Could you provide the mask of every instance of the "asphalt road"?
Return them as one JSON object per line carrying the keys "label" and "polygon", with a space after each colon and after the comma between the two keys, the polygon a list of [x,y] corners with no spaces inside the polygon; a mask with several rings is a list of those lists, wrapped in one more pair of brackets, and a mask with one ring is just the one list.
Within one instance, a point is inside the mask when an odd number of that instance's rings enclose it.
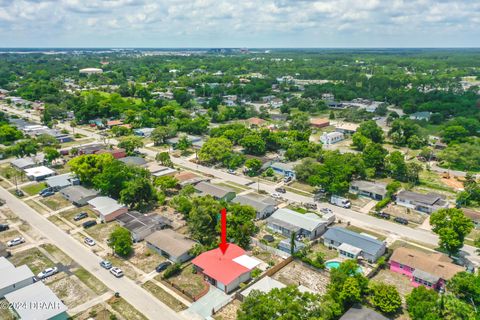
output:
{"label": "asphalt road", "polygon": [[99,266],[100,258],[87,248],[27,205],[0,186],[0,197],[6,200],[8,206],[17,216],[26,221],[44,237],[48,239],[68,255],[81,266],[91,273],[106,285],[112,291],[117,292],[134,307],[142,313],[149,319],[156,319],[169,320],[184,319],[181,315],[176,313],[149,293],[142,288],[132,280],[126,277],[116,278],[106,270]]}

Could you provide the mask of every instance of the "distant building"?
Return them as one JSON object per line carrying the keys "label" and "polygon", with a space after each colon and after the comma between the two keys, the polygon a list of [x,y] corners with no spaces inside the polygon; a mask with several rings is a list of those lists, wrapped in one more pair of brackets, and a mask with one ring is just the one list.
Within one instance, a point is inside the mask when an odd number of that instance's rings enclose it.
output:
{"label": "distant building", "polygon": [[169,167],[163,166],[155,162],[148,162],[146,168],[152,175],[153,176],[157,177],[169,175],[171,176],[175,175],[178,171],[175,169]]}
{"label": "distant building", "polygon": [[43,166],[39,166],[37,167],[29,168],[24,170],[24,171],[26,175],[30,180],[39,181],[44,180],[48,177],[53,176],[56,174],[53,170],[47,167]]}
{"label": "distant building", "polygon": [[101,196],[102,197],[97,197],[88,201],[88,204],[92,205],[94,212],[100,217],[101,221],[108,222],[115,220],[119,216],[124,213],[128,212],[128,208],[120,204],[115,200],[109,197]]}
{"label": "distant building", "polygon": [[272,168],[275,172],[280,174],[284,176],[288,176],[295,177],[294,164],[290,163],[274,162],[270,164],[270,168]]}
{"label": "distant building", "polygon": [[432,113],[433,112],[429,112],[425,111],[426,112],[417,112],[410,115],[409,118],[413,120],[422,121],[429,121],[431,117]]}
{"label": "distant building", "polygon": [[139,136],[146,137],[150,137],[154,129],[155,128],[138,128],[140,129],[135,129],[133,130],[134,134]]}
{"label": "distant building", "polygon": [[335,99],[334,94],[330,93],[323,93],[321,97],[322,100],[327,101],[334,101]]}
{"label": "distant building", "polygon": [[443,195],[435,193],[424,194],[403,190],[397,194],[396,204],[402,206],[415,210],[429,214],[443,208],[448,208],[448,203]]}
{"label": "distant building", "polygon": [[84,68],[79,70],[79,73],[89,75],[95,74],[99,74],[103,73],[103,70],[98,68]]}
{"label": "distant building", "polygon": [[132,156],[128,156],[126,157],[120,158],[119,161],[120,161],[127,165],[132,166],[144,167],[147,165],[147,161],[142,157]]}
{"label": "distant building", "polygon": [[273,109],[279,108],[283,106],[283,101],[281,99],[275,98],[276,99],[272,99],[269,103],[271,108],[275,108]]}
{"label": "distant building", "polygon": [[299,236],[303,236],[310,240],[317,238],[325,232],[327,225],[327,221],[321,218],[317,215],[313,213],[308,213],[302,214],[286,208],[281,208],[274,212],[267,220],[267,227],[271,230],[290,238],[292,232]]}
{"label": "distant building", "polygon": [[11,166],[19,170],[23,170],[37,166],[44,163],[44,154],[40,154],[32,157],[26,157],[12,160],[11,162]]}
{"label": "distant building", "polygon": [[310,121],[310,125],[316,128],[321,128],[326,127],[330,125],[330,123],[329,119],[325,118],[311,118]]}
{"label": "distant building", "polygon": [[472,221],[474,224],[476,229],[480,229],[480,212],[476,210],[465,208],[460,209],[464,212],[465,216],[469,217]]}
{"label": "distant building", "polygon": [[271,215],[276,209],[276,202],[273,198],[257,196],[249,195],[237,195],[232,201],[233,203],[237,203],[242,205],[246,205],[250,206],[254,208],[256,212],[256,219],[263,219]]}
{"label": "distant building", "polygon": [[266,122],[266,121],[260,118],[256,117],[253,117],[246,120],[246,122],[252,127],[259,127],[263,126]]}
{"label": "distant building", "polygon": [[333,227],[328,229],[322,237],[324,240],[324,245],[330,248],[335,248],[339,253],[342,256],[349,259],[355,259],[359,257],[362,257],[370,262],[374,262],[386,252],[386,247],[385,243],[367,235],[362,234],[340,227]]}
{"label": "distant building", "polygon": [[[199,149],[203,145],[203,141],[202,137],[198,136],[189,135],[185,135],[186,138],[191,142],[193,147]],[[182,137],[180,136],[176,136],[178,137],[171,138],[166,140],[167,143],[171,145],[173,149],[176,149],[178,143]]]}
{"label": "distant building", "polygon": [[197,184],[196,184],[194,188],[201,196],[204,196],[209,195],[216,199],[216,200],[231,201],[235,196],[236,195],[234,190],[230,188],[218,185],[216,185],[206,182],[201,182]]}
{"label": "distant building", "polygon": [[118,149],[102,149],[98,151],[95,152],[95,154],[103,154],[108,153],[112,155],[115,159],[120,159],[126,157],[126,153],[125,149],[120,148]]}
{"label": "distant building", "polygon": [[75,206],[80,207],[88,204],[87,203],[98,195],[98,192],[94,190],[85,188],[85,187],[78,185],[69,186],[61,190],[60,193],[65,199],[72,202]]}
{"label": "distant building", "polygon": [[328,145],[334,144],[343,140],[344,140],[344,134],[340,132],[333,132],[327,133],[325,132],[321,135],[320,140],[323,144]]}
{"label": "distant building", "polygon": [[251,279],[251,271],[262,262],[247,255],[245,251],[237,245],[230,243],[224,254],[219,248],[204,252],[191,261],[198,273],[203,274],[206,280],[213,285],[226,293],[228,293],[239,287],[240,284]]}
{"label": "distant building", "polygon": [[165,229],[154,232],[145,238],[148,247],[175,263],[181,263],[185,262],[189,260],[193,257],[190,252],[195,245],[194,241],[185,237],[185,236],[170,229]]}
{"label": "distant building", "polygon": [[377,182],[373,182],[362,180],[355,180],[357,181],[352,181],[350,187],[349,192],[355,194],[368,197],[376,200],[380,200],[384,199],[387,194],[387,186],[385,183]]}
{"label": "distant building", "polygon": [[345,123],[344,122],[337,124],[335,127],[335,131],[340,132],[346,134],[353,135],[357,130],[359,126],[358,124],[352,123]]}

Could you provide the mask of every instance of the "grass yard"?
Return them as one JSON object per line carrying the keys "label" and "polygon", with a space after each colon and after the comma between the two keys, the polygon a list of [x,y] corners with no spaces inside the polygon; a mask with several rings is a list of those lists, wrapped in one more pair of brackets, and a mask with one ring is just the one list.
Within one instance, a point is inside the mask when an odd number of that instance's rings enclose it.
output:
{"label": "grass yard", "polygon": [[[97,217],[95,213],[87,206],[80,208],[75,208],[61,212],[57,215],[61,216],[70,222],[76,225],[77,226],[79,226],[84,222],[90,219],[96,219]],[[85,212],[88,214],[88,218],[82,219],[84,220],[74,221],[73,219],[79,212]]]}
{"label": "grass yard", "polygon": [[35,275],[40,272],[46,268],[54,266],[54,262],[47,257],[37,248],[30,248],[32,249],[25,250],[17,253],[13,255],[10,259],[13,264],[18,267],[18,266],[26,264],[30,268]]}
{"label": "grass yard", "polygon": [[240,309],[241,302],[236,299],[224,307],[212,317],[216,320],[236,320],[237,318],[237,313],[238,309]]}
{"label": "grass yard", "polygon": [[9,229],[11,230],[1,232],[0,235],[0,241],[4,243],[14,238],[23,236],[16,230],[12,229]]}
{"label": "grass yard", "polygon": [[183,304],[183,303],[172,296],[168,293],[162,288],[151,281],[148,281],[142,285],[142,287],[151,293],[158,299],[164,303],[173,310],[177,312],[179,312],[186,309],[188,307],[187,306]]}
{"label": "grass yard", "polygon": [[352,225],[346,226],[347,227],[345,228],[358,233],[366,233],[375,237],[379,240],[383,241],[384,240],[387,238],[385,235],[370,231],[370,230],[365,229]]}
{"label": "grass yard", "polygon": [[86,233],[97,241],[100,242],[105,243],[108,238],[109,238],[111,233],[115,228],[119,226],[118,222],[113,221],[112,222],[106,223],[101,223],[89,228],[85,230]]}
{"label": "grass yard", "polygon": [[241,188],[236,185],[235,185],[228,183],[216,183],[214,184],[220,186],[225,187],[231,189],[238,194],[242,192],[248,189]]}
{"label": "grass yard", "polygon": [[98,295],[100,295],[108,291],[108,288],[100,281],[94,276],[86,270],[82,268],[79,268],[73,272],[76,277],[94,292]]}
{"label": "grass yard", "polygon": [[143,314],[138,311],[126,301],[122,298],[121,297],[119,298],[113,297],[107,301],[108,304],[125,319],[132,320],[148,320]]}
{"label": "grass yard", "polygon": [[112,266],[120,267],[125,275],[131,279],[136,280],[138,276],[137,272],[135,270],[130,264],[126,263],[127,260],[121,258],[117,256],[108,255],[108,256],[104,258],[109,261],[114,265]]}
{"label": "grass yard", "polygon": [[433,248],[430,250],[423,247],[418,246],[414,244],[409,243],[402,240],[397,240],[390,245],[389,244],[389,249],[393,251],[394,250],[398,248],[403,247],[420,251],[426,253],[430,253],[434,252]]}
{"label": "grass yard", "polygon": [[73,261],[69,256],[62,251],[56,246],[52,244],[46,243],[48,244],[44,244],[40,245],[41,248],[45,250],[58,261],[64,265],[70,265]]}
{"label": "grass yard", "polygon": [[42,190],[46,188],[47,186],[47,184],[43,182],[39,183],[35,183],[27,185],[21,188],[24,192],[31,196],[36,195]]}
{"label": "grass yard", "polygon": [[15,184],[15,180],[16,178],[18,184],[24,183],[29,181],[29,180],[23,172],[11,167],[11,165],[7,163],[7,164],[0,166],[0,175],[7,179],[14,184]]}
{"label": "grass yard", "polygon": [[310,254],[310,258],[314,259],[317,253],[320,252],[324,254],[324,259],[326,260],[330,260],[338,257],[338,252],[334,249],[330,249],[327,247],[322,243],[317,243],[311,247],[312,253]]}
{"label": "grass yard", "polygon": [[25,203],[31,207],[33,209],[41,214],[45,214],[50,212],[49,211],[43,207],[34,200],[30,199],[31,200],[27,200]]}
{"label": "grass yard", "polygon": [[[201,293],[205,288],[206,284],[202,276],[198,274],[193,274],[193,265],[190,265],[184,268],[181,273],[175,276],[168,279],[168,280],[176,285],[181,289],[185,291],[189,295],[194,297]],[[155,278],[160,281],[161,279],[161,275],[157,275]]]}
{"label": "grass yard", "polygon": [[294,181],[288,185],[288,187],[301,190],[302,191],[310,193],[313,193],[315,188],[307,184],[302,183],[297,181]]}
{"label": "grass yard", "polygon": [[410,283],[410,281],[407,276],[396,273],[391,271],[387,269],[383,269],[376,274],[370,281],[375,281],[382,282],[393,285],[396,287],[401,296],[403,301],[405,302],[405,296],[410,293],[413,289],[413,287]]}
{"label": "grass yard", "polygon": [[73,228],[60,218],[56,215],[53,215],[49,217],[47,219],[56,225],[61,229],[64,231],[68,231],[73,229]]}
{"label": "grass yard", "polygon": [[40,202],[42,203],[54,211],[70,206],[71,206],[71,203],[65,199],[58,193],[55,194],[46,198],[41,199]]}

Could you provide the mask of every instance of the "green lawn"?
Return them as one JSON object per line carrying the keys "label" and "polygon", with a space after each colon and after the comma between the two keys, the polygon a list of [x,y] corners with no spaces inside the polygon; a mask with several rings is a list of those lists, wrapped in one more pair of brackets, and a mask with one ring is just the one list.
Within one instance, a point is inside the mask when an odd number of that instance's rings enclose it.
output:
{"label": "green lawn", "polygon": [[356,226],[350,225],[351,226],[347,226],[346,228],[352,231],[359,233],[366,233],[371,235],[382,241],[386,239],[386,236],[366,229],[361,228]]}
{"label": "green lawn", "polygon": [[31,196],[36,195],[42,190],[47,187],[47,184],[43,182],[39,183],[35,183],[25,186],[21,188],[24,192]]}
{"label": "green lawn", "polygon": [[24,265],[25,264],[31,269],[34,274],[36,274],[48,267],[54,266],[54,262],[47,257],[37,248],[32,248],[27,250],[16,253],[10,259],[12,263],[16,266]]}
{"label": "green lawn", "polygon": [[54,211],[61,209],[65,207],[71,206],[71,203],[64,198],[58,193],[56,194],[42,199],[39,201]]}
{"label": "green lawn", "polygon": [[86,270],[82,268],[79,268],[73,272],[79,279],[81,281],[88,287],[98,295],[100,295],[108,291],[108,288],[100,281],[94,276]]}
{"label": "green lawn", "polygon": [[186,309],[187,308],[184,304],[168,293],[162,288],[151,281],[148,281],[142,285],[142,287],[151,293],[158,299],[164,303],[169,307],[174,310],[174,311],[179,312]]}

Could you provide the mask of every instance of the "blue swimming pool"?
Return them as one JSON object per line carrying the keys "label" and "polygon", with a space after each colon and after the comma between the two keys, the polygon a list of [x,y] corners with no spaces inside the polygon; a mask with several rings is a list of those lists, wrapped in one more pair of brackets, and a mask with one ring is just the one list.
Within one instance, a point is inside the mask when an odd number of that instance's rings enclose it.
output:
{"label": "blue swimming pool", "polygon": [[329,261],[325,263],[325,265],[326,269],[330,270],[331,269],[336,269],[340,266],[340,262],[338,261]]}

